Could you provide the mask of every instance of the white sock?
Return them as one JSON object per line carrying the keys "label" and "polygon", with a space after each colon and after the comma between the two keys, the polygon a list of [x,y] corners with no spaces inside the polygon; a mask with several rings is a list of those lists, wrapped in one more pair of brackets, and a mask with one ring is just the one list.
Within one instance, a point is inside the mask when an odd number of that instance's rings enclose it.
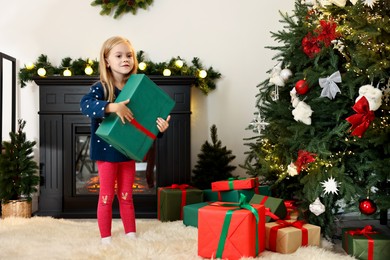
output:
{"label": "white sock", "polygon": [[126,236],[131,239],[136,239],[136,233],[134,232],[128,232],[130,233],[126,233]]}
{"label": "white sock", "polygon": [[107,237],[101,238],[101,242],[103,245],[107,245],[111,243],[111,236]]}

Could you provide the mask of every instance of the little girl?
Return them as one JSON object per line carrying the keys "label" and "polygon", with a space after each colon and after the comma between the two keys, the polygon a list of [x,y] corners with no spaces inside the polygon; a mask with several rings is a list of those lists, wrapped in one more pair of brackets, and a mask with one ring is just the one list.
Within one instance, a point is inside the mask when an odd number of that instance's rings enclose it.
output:
{"label": "little girl", "polygon": [[[131,238],[136,238],[135,215],[132,193],[132,188],[135,176],[135,161],[127,157],[115,149],[110,145],[98,137],[95,133],[99,125],[106,116],[111,113],[116,113],[121,120],[123,124],[130,122],[133,118],[133,112],[126,106],[131,100],[114,103],[116,97],[118,96],[131,74],[137,73],[138,62],[136,58],[136,53],[129,40],[118,36],[107,39],[103,44],[100,54],[99,70],[100,74],[100,80],[90,87],[90,92],[81,99],[80,105],[82,113],[91,118],[91,134],[90,157],[97,162],[100,185],[97,213],[98,224],[103,244],[111,243],[112,210],[112,204],[115,194],[115,184],[117,185],[117,189],[116,193],[119,203],[120,214],[126,235]],[[168,128],[170,117],[169,115],[166,120],[157,117],[156,122],[159,132],[163,132]]]}

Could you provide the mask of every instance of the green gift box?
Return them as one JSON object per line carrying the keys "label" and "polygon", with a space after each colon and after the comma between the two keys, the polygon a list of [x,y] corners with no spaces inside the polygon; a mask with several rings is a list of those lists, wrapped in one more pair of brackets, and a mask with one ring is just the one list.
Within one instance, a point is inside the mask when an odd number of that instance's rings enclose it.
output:
{"label": "green gift box", "polygon": [[183,207],[183,224],[187,226],[199,227],[198,226],[198,213],[199,209],[205,206],[210,204],[212,202],[201,202],[199,203],[198,203],[187,205]]}
{"label": "green gift box", "polygon": [[258,194],[261,195],[267,196],[271,196],[271,191],[269,186],[267,185],[260,185],[262,186],[258,186]]}
{"label": "green gift box", "polygon": [[158,219],[164,222],[169,221],[174,221],[183,219],[183,209],[185,205],[193,204],[203,202],[203,190],[197,189],[185,184],[180,185],[174,184],[169,187],[162,187],[158,188],[158,203],[157,207]]}
{"label": "green gift box", "polygon": [[[285,205],[283,199],[267,196],[256,194],[252,197],[252,198],[249,203],[252,204],[259,204],[264,205],[266,209],[269,208],[270,213],[271,213],[280,219],[285,219],[285,218],[287,214],[287,210]],[[266,222],[270,222],[276,219],[271,218],[270,214],[266,212]]]}
{"label": "green gift box", "polygon": [[115,113],[111,113],[108,117],[103,120],[96,132],[97,135],[116,149],[130,158],[141,162],[150,148],[159,131],[156,125],[156,119],[159,117],[166,119],[176,103],[160,88],[151,80],[143,74],[134,74],[129,78],[115,102],[121,102],[130,99],[130,101],[127,105],[134,115],[134,119],[130,122],[123,124],[121,120]]}
{"label": "green gift box", "polygon": [[205,189],[204,192],[204,200],[207,201],[213,201],[234,202],[239,202],[240,197],[240,193],[246,196],[247,201],[248,203],[255,193],[254,189],[233,190],[227,191],[223,191],[217,192],[219,191],[213,191],[210,189]]}
{"label": "green gift box", "polygon": [[371,226],[367,226],[362,229],[360,228],[353,228],[351,227],[342,229],[342,246],[345,251],[350,255],[356,257],[357,259],[364,260],[370,259],[377,260],[384,260],[390,259],[390,237],[377,231],[373,230]]}

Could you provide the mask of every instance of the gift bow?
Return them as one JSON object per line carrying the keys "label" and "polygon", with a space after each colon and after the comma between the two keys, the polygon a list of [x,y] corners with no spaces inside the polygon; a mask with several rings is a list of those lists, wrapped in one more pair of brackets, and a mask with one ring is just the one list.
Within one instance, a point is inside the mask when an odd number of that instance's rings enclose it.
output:
{"label": "gift bow", "polygon": [[363,228],[364,229],[349,230],[348,233],[353,236],[355,235],[359,235],[372,234],[378,233],[377,231],[373,231],[373,229],[371,225],[368,225]]}
{"label": "gift bow", "polygon": [[302,220],[298,220],[293,222],[288,222],[284,220],[277,220],[276,222],[278,225],[271,228],[269,235],[269,247],[271,251],[276,251],[276,245],[277,231],[282,228],[289,227],[294,227],[299,229],[302,230],[302,238],[301,245],[303,246],[307,246],[308,244],[308,231],[307,229],[303,227],[306,223],[306,222]]}
{"label": "gift bow", "polygon": [[337,93],[341,93],[341,92],[337,84],[335,83],[340,83],[342,82],[341,77],[341,75],[339,71],[337,71],[333,73],[333,74],[326,78],[319,78],[319,84],[322,89],[323,89],[320,96],[323,97],[327,97],[330,99],[334,99]]}
{"label": "gift bow", "polygon": [[356,113],[355,115],[349,116],[346,120],[353,125],[351,127],[352,132],[351,135],[360,137],[361,138],[364,133],[368,128],[370,124],[375,118],[374,112],[369,108],[369,104],[365,96],[362,96],[355,104],[352,108]]}
{"label": "gift bow", "polygon": [[249,210],[254,216],[256,221],[256,232],[255,251],[256,257],[259,253],[258,240],[258,230],[259,216],[257,210],[248,203],[245,195],[244,194],[240,194],[239,202],[237,203],[221,204],[210,204],[213,205],[217,206],[238,207],[227,211],[223,224],[221,233],[216,253],[216,258],[222,258],[223,253],[226,240],[232,216],[234,211],[238,210],[243,209]]}
{"label": "gift bow", "polygon": [[191,188],[191,186],[187,184],[173,184],[169,187],[167,188],[178,189],[184,190],[185,189]]}

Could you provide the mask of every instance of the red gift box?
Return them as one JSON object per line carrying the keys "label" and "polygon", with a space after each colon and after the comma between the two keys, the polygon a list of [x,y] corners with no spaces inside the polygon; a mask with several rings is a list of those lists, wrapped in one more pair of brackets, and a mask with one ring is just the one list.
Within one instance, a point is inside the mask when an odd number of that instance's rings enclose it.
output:
{"label": "red gift box", "polygon": [[220,258],[232,260],[239,259],[243,257],[255,257],[260,253],[264,251],[265,245],[265,209],[263,205],[251,205],[245,202],[245,197],[244,200],[240,199],[240,203],[216,202],[204,207],[200,208],[198,212],[198,255],[205,258]]}
{"label": "red gift box", "polygon": [[235,190],[248,189],[257,188],[257,193],[255,190],[255,193],[259,194],[258,189],[259,183],[258,178],[238,178],[240,179],[232,178],[227,179],[229,180],[212,182],[211,187],[212,191],[222,191]]}

